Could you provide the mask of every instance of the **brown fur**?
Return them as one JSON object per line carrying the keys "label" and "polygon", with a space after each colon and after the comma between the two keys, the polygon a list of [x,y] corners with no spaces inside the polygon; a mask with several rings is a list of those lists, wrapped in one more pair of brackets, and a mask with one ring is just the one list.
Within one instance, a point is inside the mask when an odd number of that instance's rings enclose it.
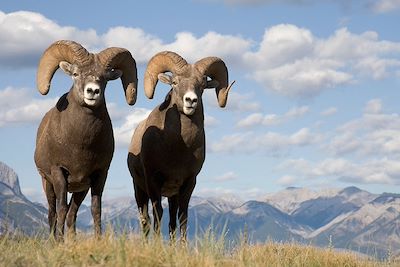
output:
{"label": "brown fur", "polygon": [[[196,178],[201,169],[205,159],[205,143],[204,120],[202,97],[204,89],[218,86],[218,81],[207,81],[207,75],[200,71],[196,64],[190,65],[178,55],[172,52],[164,52],[153,58],[148,65],[145,80],[145,89],[148,97],[152,97],[156,81],[151,77],[158,77],[162,82],[169,83],[172,87],[164,102],[153,110],[145,121],[140,123],[134,132],[129,149],[128,158],[128,167],[133,178],[136,200],[139,210],[143,231],[148,234],[150,227],[150,223],[148,203],[151,199],[154,218],[154,229],[157,234],[160,230],[160,223],[163,211],[161,204],[161,196],[168,197],[170,218],[169,229],[171,238],[175,237],[177,215],[180,222],[180,228],[181,240],[186,241],[187,218],[189,201],[196,183]],[[185,93],[190,91],[197,96],[197,106],[193,115],[186,115],[183,110]],[[162,73],[172,71],[172,77]],[[219,69],[214,71],[227,71],[223,63],[224,70]],[[176,62],[183,63],[176,67]],[[223,82],[227,84],[227,77]]]}
{"label": "brown fur", "polygon": [[[65,221],[69,232],[75,233],[75,227],[77,212],[90,188],[92,199],[91,206],[95,232],[98,237],[101,233],[101,199],[108,171],[114,151],[114,139],[111,121],[106,106],[104,95],[107,81],[117,79],[124,74],[121,70],[108,68],[98,59],[97,54],[90,54],[93,61],[89,64],[83,64],[60,61],[60,67],[73,78],[74,82],[70,91],[62,96],[57,103],[44,117],[41,122],[37,133],[36,148],[34,157],[37,168],[42,178],[43,188],[46,194],[49,207],[48,219],[50,228],[57,239],[62,239],[64,234],[64,227]],[[84,100],[84,87],[89,83],[95,86],[96,92],[101,92],[94,104],[87,104]],[[136,74],[136,65],[125,69]],[[72,192],[70,203],[67,203],[67,192]],[[55,44],[68,44],[72,42],[61,42]],[[122,51],[130,56],[130,52]],[[74,47],[80,44],[73,43]],[[53,66],[58,63],[53,61]],[[136,95],[132,96],[136,99]]]}

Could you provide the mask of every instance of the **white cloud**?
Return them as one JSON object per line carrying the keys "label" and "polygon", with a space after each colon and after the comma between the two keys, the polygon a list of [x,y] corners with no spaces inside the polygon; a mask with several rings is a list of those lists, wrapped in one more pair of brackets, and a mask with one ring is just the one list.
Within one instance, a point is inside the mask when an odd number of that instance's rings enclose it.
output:
{"label": "white cloud", "polygon": [[354,119],[338,127],[334,132],[328,144],[323,145],[323,150],[332,155],[341,156],[348,155],[352,155],[364,157],[371,157],[382,156],[395,157],[400,155],[400,115],[395,113],[393,114],[388,114],[382,113],[382,101],[379,99],[373,99],[367,103],[364,110],[365,112],[362,117]]}
{"label": "white cloud", "polygon": [[258,51],[254,52],[250,51],[244,55],[244,60],[253,71],[251,77],[262,84],[267,89],[284,95],[297,97],[300,96],[313,96],[320,93],[322,90],[344,84],[352,81],[352,75],[341,70],[346,65],[342,62],[328,58],[322,58],[317,55],[320,40],[313,35],[310,30],[293,25],[287,24],[281,24],[272,27],[266,30]]}
{"label": "white cloud", "polygon": [[[242,36],[208,32],[201,36],[196,36],[190,32],[178,32],[172,42],[166,42],[157,36],[146,33],[143,29],[119,26],[111,28],[102,35],[91,29],[83,30],[68,26],[62,26],[38,13],[23,11],[9,13],[0,12],[0,40],[2,47],[0,54],[0,61],[3,67],[33,67],[45,48],[54,41],[60,39],[72,39],[81,43],[90,51],[97,51],[109,46],[120,46],[129,49],[139,64],[145,64],[155,53],[165,50],[176,51],[191,63],[207,56],[220,56],[227,64],[229,69],[239,67],[246,71],[249,78],[258,82],[266,89],[289,97],[312,97],[326,90],[358,81],[361,75],[375,79],[382,79],[399,73],[400,63],[400,43],[381,40],[376,32],[370,31],[355,35],[345,28],[341,28],[326,38],[319,38],[308,29],[289,24],[279,24],[266,29],[262,41],[258,43]],[[227,109],[259,111],[260,106],[257,101],[243,101],[243,95],[236,96],[234,89],[229,97]]]}
{"label": "white cloud", "polygon": [[313,46],[314,38],[312,34],[308,29],[300,28],[294,25],[288,24],[280,24],[267,29],[264,34],[263,39],[260,44],[258,52],[249,52],[244,55],[244,57],[248,64],[257,69],[266,68],[274,68],[282,65],[288,62],[292,62],[302,59],[313,51]]}
{"label": "white cloud", "polygon": [[262,113],[254,113],[247,116],[247,117],[239,121],[237,124],[238,127],[250,127],[252,126],[261,124],[263,121],[264,116],[263,115]]}
{"label": "white cloud", "polygon": [[292,159],[284,162],[277,168],[289,172],[293,172],[305,179],[312,179],[317,180],[321,178],[327,179],[328,178],[351,183],[368,184],[400,184],[400,164],[398,160],[390,160],[385,158],[372,160],[361,162],[352,162],[348,160],[340,158],[330,158],[317,162],[313,162],[302,159]]}
{"label": "white cloud", "polygon": [[305,146],[317,143],[321,140],[321,136],[312,132],[307,128],[303,128],[290,135],[285,135],[274,132],[267,132],[263,134],[258,134],[251,132],[239,133],[223,136],[220,140],[215,142],[210,145],[210,152],[237,152],[256,153],[258,152],[273,155],[281,155],[287,153],[288,151],[297,147]]}
{"label": "white cloud", "polygon": [[296,178],[296,177],[289,175],[285,175],[281,177],[277,180],[277,182],[276,183],[283,186],[290,186],[296,183],[297,182],[298,182]]}
{"label": "white cloud", "polygon": [[219,121],[214,117],[210,115],[206,114],[205,113],[204,123],[205,127],[209,127],[207,128],[213,127],[217,125],[218,125]]}
{"label": "white cloud", "polygon": [[11,124],[20,123],[24,123],[37,122],[41,120],[45,113],[53,107],[54,107],[58,99],[59,98],[53,98],[39,99],[33,98],[33,94],[31,90],[25,89],[20,89],[8,87],[0,91],[0,127],[4,127]]}
{"label": "white cloud", "polygon": [[207,32],[204,36],[197,38],[192,33],[186,32],[181,32],[176,34],[174,42],[163,47],[163,50],[169,50],[176,51],[192,63],[204,57],[211,56],[217,56],[227,61],[232,63],[241,61],[241,55],[249,49],[252,42],[241,37],[230,35],[224,35],[214,32]]}
{"label": "white cloud", "polygon": [[264,116],[262,113],[254,113],[249,115],[237,123],[237,127],[247,128],[259,125],[270,126],[281,124],[289,121],[303,116],[310,111],[308,106],[301,106],[299,107],[295,107],[291,109],[284,114],[280,115],[274,114],[268,114]]}
{"label": "white cloud", "polygon": [[216,56],[220,57],[225,61],[227,60],[231,63],[236,63],[241,61],[240,56],[249,49],[251,42],[240,37],[236,36],[219,34],[215,32],[209,32],[199,38],[189,32],[180,32],[175,35],[175,40],[171,43],[165,43],[157,37],[146,33],[141,28],[117,27],[110,29],[102,38],[105,47],[112,46],[117,46],[124,47],[130,50],[138,63],[146,63],[152,56],[158,52],[166,50],[175,51],[183,57],[190,63],[194,63],[204,57],[211,56]]}
{"label": "white cloud", "polygon": [[335,107],[331,107],[327,109],[322,111],[321,114],[323,116],[328,117],[326,116],[331,116],[337,113],[337,108]]}
{"label": "white cloud", "polygon": [[311,97],[319,94],[325,90],[357,81],[361,74],[378,80],[396,74],[400,65],[399,55],[400,51],[400,43],[380,40],[376,32],[369,31],[359,34],[353,34],[345,28],[341,28],[328,38],[319,38],[313,35],[310,30],[287,24],[282,24],[267,28],[257,52],[249,51],[244,55],[244,59],[251,71],[250,76],[261,84],[267,89],[283,95],[294,97]]}
{"label": "white cloud", "polygon": [[372,6],[372,8],[375,12],[380,13],[384,13],[392,11],[400,8],[400,0],[377,0]]}
{"label": "white cloud", "polygon": [[214,181],[221,182],[231,181],[237,179],[237,175],[233,172],[228,172],[213,178]]}
{"label": "white cloud", "polygon": [[145,32],[139,28],[121,27],[123,26],[110,28],[107,32],[101,35],[92,29],[84,30],[68,26],[62,26],[38,13],[26,11],[22,11],[7,13],[0,12],[0,41],[2,44],[2,49],[0,52],[0,61],[3,67],[28,67],[35,66],[40,56],[47,47],[56,40],[63,39],[69,39],[74,40],[80,43],[90,51],[97,51],[110,46],[117,46],[124,47],[130,50],[138,63],[145,64],[155,53],[165,50],[170,50],[178,52],[191,63],[207,56],[218,56],[232,64],[241,61],[241,55],[250,48],[251,42],[239,36],[225,35],[214,32],[209,32],[202,36],[198,37],[189,32],[181,32],[177,33],[173,42],[169,43],[165,43],[159,38]]}
{"label": "white cloud", "polygon": [[121,106],[114,102],[109,102],[111,103],[107,103],[107,109],[109,113],[110,117],[112,121],[118,121],[122,119],[126,120],[125,119],[125,117],[129,115],[132,109],[126,106],[121,107]]}
{"label": "white cloud", "polygon": [[142,29],[136,28],[120,27],[116,27],[108,30],[101,38],[105,47],[109,47],[114,46],[127,48],[131,52],[137,63],[144,64],[156,53],[162,50],[163,45],[161,40],[155,36],[145,33]]}
{"label": "white cloud", "polygon": [[[229,93],[226,107],[224,108],[227,112],[234,111],[242,112],[257,111],[261,109],[260,103],[254,100],[255,96],[251,93],[246,93],[244,94],[235,92],[235,84]],[[215,108],[219,108],[216,96],[215,90],[206,90],[203,95],[203,100],[206,105]]]}
{"label": "white cloud", "polygon": [[125,122],[120,126],[118,126],[114,127],[114,135],[116,143],[117,146],[126,147],[129,145],[134,132],[134,131],[140,122],[144,120],[150,113],[152,111],[144,108],[134,108],[132,112],[125,118]]}
{"label": "white cloud", "polygon": [[98,42],[98,37],[95,31],[91,29],[82,31],[73,27],[61,26],[50,20],[38,13],[26,11],[19,11],[6,14],[0,11],[0,42],[2,45],[0,52],[0,61],[2,66],[15,68],[16,67],[26,67],[35,66],[40,56],[49,44],[59,39],[70,39],[79,41],[85,46],[90,47]]}
{"label": "white cloud", "polygon": [[364,112],[367,114],[377,114],[381,113],[382,109],[382,100],[380,99],[373,99],[369,101],[368,101],[364,109]]}

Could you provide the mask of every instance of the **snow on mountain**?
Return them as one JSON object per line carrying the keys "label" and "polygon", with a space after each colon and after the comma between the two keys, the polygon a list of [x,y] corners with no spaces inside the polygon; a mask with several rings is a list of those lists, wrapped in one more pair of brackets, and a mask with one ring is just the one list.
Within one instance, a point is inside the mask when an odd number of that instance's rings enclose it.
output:
{"label": "snow on mountain", "polygon": [[290,214],[295,210],[299,208],[300,204],[308,200],[311,200],[323,197],[331,197],[336,195],[341,189],[332,188],[330,189],[322,189],[317,191],[306,188],[289,187],[285,189],[275,193],[268,194],[260,200],[266,202],[276,207],[289,214]]}

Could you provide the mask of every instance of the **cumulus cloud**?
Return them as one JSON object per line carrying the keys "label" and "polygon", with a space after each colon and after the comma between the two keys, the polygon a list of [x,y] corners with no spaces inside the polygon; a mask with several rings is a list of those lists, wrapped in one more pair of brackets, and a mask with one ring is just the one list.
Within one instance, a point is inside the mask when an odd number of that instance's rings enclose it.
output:
{"label": "cumulus cloud", "polygon": [[240,55],[250,48],[251,41],[238,36],[228,35],[224,35],[214,32],[208,32],[202,36],[198,37],[189,32],[178,32],[175,36],[175,40],[170,43],[166,43],[156,36],[148,34],[139,28],[121,27],[110,28],[107,33],[100,37],[105,47],[112,46],[117,46],[124,47],[130,50],[138,63],[146,63],[157,52],[166,50],[175,51],[187,60],[188,62],[193,63],[202,58],[213,55],[217,55],[223,59],[231,63],[236,63],[241,61]]}
{"label": "cumulus cloud", "polygon": [[385,158],[372,160],[361,162],[352,162],[346,159],[340,158],[329,158],[321,161],[313,162],[303,159],[292,159],[284,162],[277,167],[288,172],[293,172],[305,179],[329,178],[351,183],[368,184],[400,184],[400,164],[398,160],[392,160]]}
{"label": "cumulus cloud", "polygon": [[92,29],[84,30],[80,30],[76,28],[67,26],[61,26],[50,20],[38,13],[25,11],[12,12],[7,14],[0,11],[0,42],[2,46],[0,53],[0,58],[1,66],[11,68],[30,67],[36,65],[40,56],[48,45],[58,39],[71,39],[80,41],[84,46],[91,47],[98,42],[98,34]]}
{"label": "cumulus cloud", "polygon": [[114,127],[114,133],[115,141],[117,146],[126,147],[129,145],[134,131],[140,122],[143,121],[150,113],[152,111],[144,108],[134,108],[130,113],[125,119],[124,123],[122,125]]}
{"label": "cumulus cloud", "polygon": [[56,104],[58,98],[38,99],[34,98],[33,95],[32,90],[17,88],[8,87],[0,91],[0,127],[5,127],[14,124],[37,122],[41,120],[45,113]]}
{"label": "cumulus cloud", "polygon": [[[199,37],[190,32],[177,32],[172,42],[166,42],[160,37],[147,33],[143,29],[119,26],[108,29],[103,35],[92,29],[83,30],[73,27],[60,25],[38,13],[23,11],[9,13],[0,12],[0,39],[2,46],[0,53],[1,67],[31,67],[37,64],[38,59],[48,45],[57,39],[72,39],[78,41],[91,51],[97,51],[109,46],[120,46],[129,49],[139,64],[144,65],[155,53],[165,50],[174,50],[192,63],[204,57],[214,55],[221,57],[231,69],[239,68],[246,71],[247,77],[258,82],[267,90],[290,97],[312,97],[326,90],[358,81],[361,75],[375,79],[383,79],[391,75],[398,75],[400,67],[400,43],[381,40],[376,32],[370,31],[359,34],[350,33],[346,28],[339,29],[325,39],[315,36],[309,29],[290,24],[281,24],[272,26],[266,29],[260,43],[238,35],[222,34],[210,31]],[[228,108],[257,111],[259,105],[256,101],[250,102],[243,101],[242,96],[236,101],[234,89],[229,98]]]}
{"label": "cumulus cloud", "polygon": [[297,182],[298,182],[296,178],[296,177],[289,175],[285,175],[281,177],[277,180],[277,182],[276,183],[283,186],[291,186]]}
{"label": "cumulus cloud", "polygon": [[368,101],[364,109],[364,112],[367,114],[377,114],[381,113],[382,109],[382,100],[380,99],[373,99],[369,101]]}
{"label": "cumulus cloud", "polygon": [[210,128],[215,126],[218,125],[219,121],[214,117],[210,115],[206,114],[205,113],[204,123],[205,127],[209,127]]}
{"label": "cumulus cloud", "polygon": [[215,177],[213,179],[214,181],[221,182],[231,181],[237,179],[237,175],[233,172],[231,171]]}
{"label": "cumulus cloud", "polygon": [[400,0],[377,0],[372,6],[372,10],[373,10],[378,13],[386,13],[400,8]]}
{"label": "cumulus cloud", "polygon": [[[255,96],[251,93],[244,93],[246,94],[235,92],[233,87],[229,93],[227,105],[225,108],[228,112],[232,111],[243,112],[252,112],[257,111],[261,109],[261,105],[258,101],[254,100]],[[215,90],[206,90],[203,95],[203,100],[207,106],[215,108],[219,108],[218,102],[216,96]]]}
{"label": "cumulus cloud", "polygon": [[287,24],[281,24],[272,27],[266,30],[258,51],[254,52],[250,51],[244,55],[244,59],[253,70],[251,77],[263,85],[266,89],[274,91],[280,94],[294,97],[303,96],[313,96],[319,94],[322,90],[334,87],[351,82],[353,78],[351,74],[347,73],[343,70],[345,63],[330,57],[319,57],[319,50],[325,48],[319,39],[312,34],[310,30],[293,25]]}
{"label": "cumulus cloud", "polygon": [[331,107],[327,109],[326,109],[321,112],[321,115],[327,117],[327,116],[331,116],[337,113],[337,108],[335,107]]}
{"label": "cumulus cloud", "polygon": [[345,28],[341,28],[327,38],[319,38],[313,35],[311,31],[307,29],[288,24],[279,24],[266,29],[264,36],[257,51],[248,51],[244,56],[244,60],[252,70],[250,76],[261,84],[267,89],[283,95],[294,97],[311,97],[319,94],[325,90],[357,81],[362,74],[375,79],[382,79],[390,75],[395,75],[400,67],[400,43],[381,40],[376,32],[369,31],[359,34],[353,34]]}
{"label": "cumulus cloud", "polygon": [[333,135],[328,144],[324,145],[323,149],[332,155],[340,156],[351,155],[366,157],[386,156],[395,157],[400,155],[400,115],[396,113],[390,114],[382,113],[382,101],[379,99],[374,99],[367,102],[364,111],[365,113],[359,118],[354,119],[340,126],[334,131]]}
{"label": "cumulus cloud", "polygon": [[70,39],[78,41],[89,50],[97,51],[110,46],[117,46],[124,47],[130,50],[139,64],[144,64],[157,52],[165,50],[172,50],[178,52],[190,62],[199,60],[203,57],[213,55],[217,55],[231,63],[240,62],[240,56],[250,48],[251,41],[238,36],[228,35],[224,35],[214,32],[209,32],[202,36],[198,37],[189,32],[181,32],[177,33],[173,42],[169,43],[165,43],[158,37],[144,32],[141,28],[122,27],[122,26],[110,28],[107,32],[101,35],[92,29],[83,30],[69,26],[62,26],[38,13],[26,11],[22,11],[6,13],[0,11],[0,41],[2,44],[2,49],[0,53],[0,61],[3,67],[28,67],[35,66],[40,56],[47,47],[53,42],[60,39]]}
{"label": "cumulus cloud", "polygon": [[281,124],[289,121],[303,116],[310,111],[308,106],[302,106],[300,107],[295,107],[291,109],[284,114],[280,115],[274,114],[270,114],[264,115],[261,113],[254,113],[249,115],[245,118],[241,120],[237,123],[237,127],[243,127],[241,128],[252,127],[258,125],[271,126]]}
{"label": "cumulus cloud", "polygon": [[313,133],[307,128],[303,128],[290,135],[286,135],[274,132],[270,132],[259,134],[253,132],[237,133],[230,135],[223,136],[221,139],[211,144],[210,149],[211,152],[234,152],[257,153],[264,153],[275,156],[281,155],[286,153],[290,150],[295,148],[314,144],[322,138],[319,134]]}
{"label": "cumulus cloud", "polygon": [[163,45],[162,40],[152,35],[145,33],[142,29],[125,27],[120,26],[109,29],[101,38],[104,44],[104,47],[116,46],[117,47],[125,47],[131,52],[137,63],[143,64],[147,62],[155,53],[160,51],[160,49]]}

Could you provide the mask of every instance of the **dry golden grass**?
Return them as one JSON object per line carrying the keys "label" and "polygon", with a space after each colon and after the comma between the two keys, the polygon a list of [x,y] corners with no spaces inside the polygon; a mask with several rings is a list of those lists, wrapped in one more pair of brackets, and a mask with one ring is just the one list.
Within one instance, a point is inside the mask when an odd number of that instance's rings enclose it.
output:
{"label": "dry golden grass", "polygon": [[262,245],[248,245],[244,243],[233,248],[227,250],[221,237],[216,239],[207,235],[194,241],[187,246],[177,245],[170,245],[168,241],[155,239],[143,240],[138,234],[114,235],[110,230],[99,240],[90,235],[84,234],[78,234],[73,240],[69,239],[62,243],[58,243],[50,239],[6,236],[0,237],[0,266],[188,266],[192,267],[199,266],[305,266],[388,266],[400,266],[400,262],[380,262],[364,258],[351,253],[340,252],[330,249],[323,249],[295,244],[278,244],[270,242]]}

